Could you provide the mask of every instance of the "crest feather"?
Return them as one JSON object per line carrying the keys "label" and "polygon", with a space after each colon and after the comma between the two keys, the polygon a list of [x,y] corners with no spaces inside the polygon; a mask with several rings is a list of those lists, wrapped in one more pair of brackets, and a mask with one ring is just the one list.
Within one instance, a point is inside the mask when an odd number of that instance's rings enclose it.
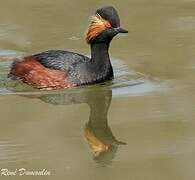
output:
{"label": "crest feather", "polygon": [[100,33],[106,29],[111,27],[110,23],[106,20],[102,18],[99,14],[95,14],[97,15],[91,16],[90,21],[91,21],[89,27],[88,32],[86,34],[86,39],[87,43],[89,43],[97,37]]}

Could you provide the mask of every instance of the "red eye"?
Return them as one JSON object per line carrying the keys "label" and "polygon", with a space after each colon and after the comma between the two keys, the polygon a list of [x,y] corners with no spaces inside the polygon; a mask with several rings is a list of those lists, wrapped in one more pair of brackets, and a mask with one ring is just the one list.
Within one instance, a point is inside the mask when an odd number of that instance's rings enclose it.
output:
{"label": "red eye", "polygon": [[107,28],[111,28],[112,26],[110,22],[107,22],[106,26]]}

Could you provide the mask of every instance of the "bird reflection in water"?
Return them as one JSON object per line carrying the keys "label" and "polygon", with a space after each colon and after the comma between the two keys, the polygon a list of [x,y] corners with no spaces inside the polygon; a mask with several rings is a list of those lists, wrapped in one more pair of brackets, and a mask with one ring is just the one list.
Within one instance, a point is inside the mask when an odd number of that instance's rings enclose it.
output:
{"label": "bird reflection in water", "polygon": [[90,88],[71,90],[56,94],[46,94],[39,97],[44,102],[56,105],[68,105],[73,104],[86,103],[89,105],[90,111],[89,119],[85,126],[84,131],[84,136],[87,142],[88,143],[94,159],[99,163],[110,163],[114,157],[117,151],[119,145],[125,145],[126,143],[117,140],[114,136],[111,129],[108,124],[108,112],[112,98],[112,90],[99,87],[95,88]]}

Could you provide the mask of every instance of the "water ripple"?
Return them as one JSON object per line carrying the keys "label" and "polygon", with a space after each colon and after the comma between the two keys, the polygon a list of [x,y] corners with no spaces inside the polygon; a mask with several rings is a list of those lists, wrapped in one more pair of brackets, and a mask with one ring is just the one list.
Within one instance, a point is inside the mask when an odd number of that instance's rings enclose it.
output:
{"label": "water ripple", "polygon": [[[129,70],[128,66],[120,60],[116,59],[112,59],[115,78],[110,84],[110,82],[103,84],[106,86],[112,89],[113,91],[113,95],[117,97],[120,96],[129,96],[142,95],[147,93],[152,92],[157,90],[157,82],[156,82],[142,73],[136,72],[132,70]],[[40,94],[46,94],[57,93],[60,91],[53,91],[45,92],[33,89],[31,87],[27,86],[21,82],[11,81],[7,79],[7,75],[9,71],[10,66],[14,58],[18,57],[24,54],[24,53],[19,52],[10,50],[0,50],[0,95],[8,95],[12,94],[17,95],[28,95],[33,94],[31,95]],[[80,89],[84,88],[83,87],[79,88],[74,88],[70,91],[74,91],[76,90],[79,94],[80,93]],[[66,90],[66,92],[67,92],[71,90]]]}

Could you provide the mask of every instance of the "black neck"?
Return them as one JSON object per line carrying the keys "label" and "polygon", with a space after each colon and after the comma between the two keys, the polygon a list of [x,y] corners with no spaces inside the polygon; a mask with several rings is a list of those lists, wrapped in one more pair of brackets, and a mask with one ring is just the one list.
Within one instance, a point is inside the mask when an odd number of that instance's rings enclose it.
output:
{"label": "black neck", "polygon": [[109,54],[108,52],[109,48],[109,44],[105,43],[95,43],[91,44],[91,58],[93,61],[97,61],[101,60],[102,57],[106,59],[104,60],[110,60],[109,58]]}
{"label": "black neck", "polygon": [[113,72],[111,64],[108,49],[109,51],[109,43],[92,43],[91,46],[91,64],[92,68],[94,71],[99,73],[99,76],[105,76],[100,78],[111,79],[113,76]]}

